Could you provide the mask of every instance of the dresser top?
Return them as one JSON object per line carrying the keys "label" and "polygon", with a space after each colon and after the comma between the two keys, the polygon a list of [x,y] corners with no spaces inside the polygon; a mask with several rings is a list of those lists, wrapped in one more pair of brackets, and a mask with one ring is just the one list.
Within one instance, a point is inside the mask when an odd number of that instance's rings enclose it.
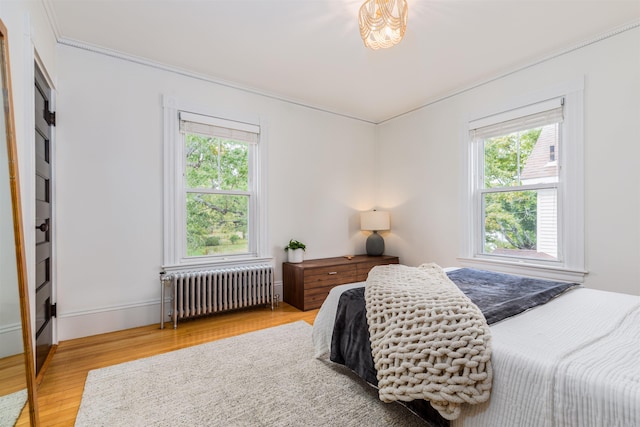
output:
{"label": "dresser top", "polygon": [[389,262],[397,261],[399,257],[387,255],[378,256],[358,255],[353,255],[350,260],[346,256],[329,258],[315,259],[306,260],[300,263],[289,263],[287,262],[283,263],[292,267],[305,268],[313,268],[327,266],[345,265],[354,264],[365,262],[376,262],[382,264]]}

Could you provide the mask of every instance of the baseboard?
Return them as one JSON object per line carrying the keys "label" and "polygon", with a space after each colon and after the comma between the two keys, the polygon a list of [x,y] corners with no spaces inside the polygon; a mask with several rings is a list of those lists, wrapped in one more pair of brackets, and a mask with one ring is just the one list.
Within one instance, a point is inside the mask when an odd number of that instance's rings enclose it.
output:
{"label": "baseboard", "polygon": [[[160,325],[160,299],[152,301],[147,301],[118,306],[104,307],[96,309],[64,313],[60,313],[57,319],[58,340],[61,341],[127,329],[155,324]],[[274,292],[280,302],[283,300],[283,287],[281,281],[274,283]],[[165,322],[169,322],[168,314],[170,309],[170,300],[165,298]]]}
{"label": "baseboard", "polygon": [[132,328],[149,325],[160,322],[160,300],[117,306],[105,307],[93,310],[87,310],[69,313],[59,313],[57,320],[58,340],[62,341]]}
{"label": "baseboard", "polygon": [[23,341],[21,325],[19,322],[14,324],[6,325],[0,327],[0,341],[2,344],[0,347],[0,358],[2,358],[15,355],[23,352]]}

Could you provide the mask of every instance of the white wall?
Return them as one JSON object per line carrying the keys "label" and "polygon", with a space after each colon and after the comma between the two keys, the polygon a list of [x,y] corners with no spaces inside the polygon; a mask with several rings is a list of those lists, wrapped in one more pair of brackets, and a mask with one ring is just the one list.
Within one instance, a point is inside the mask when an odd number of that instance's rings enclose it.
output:
{"label": "white wall", "polygon": [[316,258],[363,252],[365,236],[359,230],[358,211],[372,208],[375,196],[374,174],[375,146],[373,125],[128,61],[60,44],[57,127],[57,244],[59,335],[60,340],[159,322],[160,285],[158,275],[162,261],[162,210],[163,94],[174,96],[181,102],[199,105],[218,111],[255,115],[266,121],[268,140],[268,205],[270,250],[276,261],[276,280],[281,281],[281,263],[285,257],[284,247],[291,237],[307,243],[307,258]]}
{"label": "white wall", "polygon": [[378,126],[378,148],[381,171],[378,204],[392,212],[392,229],[386,236],[387,252],[400,256],[402,262],[411,265],[432,261],[444,266],[458,266],[461,194],[463,190],[461,152],[461,129],[471,113],[482,111],[491,106],[505,104],[516,97],[538,92],[562,83],[584,77],[585,217],[586,262],[589,273],[585,280],[586,287],[640,295],[640,116],[640,29],[636,28],[435,103],[418,111]]}

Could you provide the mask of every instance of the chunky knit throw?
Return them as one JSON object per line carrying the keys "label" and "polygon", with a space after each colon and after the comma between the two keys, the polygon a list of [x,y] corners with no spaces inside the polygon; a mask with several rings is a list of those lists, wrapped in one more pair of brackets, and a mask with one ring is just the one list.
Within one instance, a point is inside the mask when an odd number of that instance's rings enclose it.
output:
{"label": "chunky knit throw", "polygon": [[365,290],[366,312],[374,362],[377,373],[380,400],[386,402],[425,399],[446,419],[453,420],[460,416],[460,405],[464,403],[475,404],[489,400],[492,378],[490,336],[489,328],[481,311],[448,278],[444,271],[435,264],[425,264],[417,268],[397,265],[375,267],[369,274]]}

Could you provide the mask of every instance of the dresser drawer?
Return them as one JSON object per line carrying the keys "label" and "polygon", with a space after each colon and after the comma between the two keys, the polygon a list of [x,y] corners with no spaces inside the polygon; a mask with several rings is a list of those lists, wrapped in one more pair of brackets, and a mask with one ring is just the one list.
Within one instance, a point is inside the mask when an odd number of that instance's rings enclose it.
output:
{"label": "dresser drawer", "polygon": [[337,266],[332,266],[317,268],[309,268],[304,270],[304,289],[310,289],[329,286],[332,287],[341,284],[350,283],[356,281],[356,272],[357,270],[355,265],[341,265]]}
{"label": "dresser drawer", "polygon": [[309,310],[319,308],[327,297],[333,286],[328,286],[330,287],[325,287],[309,289],[304,291],[304,310]]}

